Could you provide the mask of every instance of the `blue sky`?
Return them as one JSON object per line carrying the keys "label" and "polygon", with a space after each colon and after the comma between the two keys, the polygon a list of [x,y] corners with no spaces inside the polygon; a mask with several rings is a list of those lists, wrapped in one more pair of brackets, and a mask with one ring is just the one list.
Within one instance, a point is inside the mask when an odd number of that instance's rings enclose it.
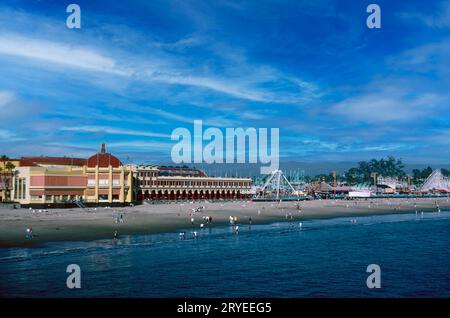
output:
{"label": "blue sky", "polygon": [[[202,119],[205,127],[280,127],[281,160],[316,161],[354,161],[390,155],[398,156],[410,163],[448,163],[450,156],[450,4],[446,1],[354,1],[349,0],[303,1],[233,1],[229,0],[199,1],[73,1],[81,6],[82,28],[74,31],[66,27],[66,7],[71,1],[4,1],[0,5],[0,152],[11,156],[34,155],[88,156],[97,150],[101,142],[106,142],[110,150],[126,161],[157,163],[170,161],[171,131],[178,127],[193,128],[193,119]],[[377,2],[382,8],[382,29],[370,30],[365,26],[367,4]]]}

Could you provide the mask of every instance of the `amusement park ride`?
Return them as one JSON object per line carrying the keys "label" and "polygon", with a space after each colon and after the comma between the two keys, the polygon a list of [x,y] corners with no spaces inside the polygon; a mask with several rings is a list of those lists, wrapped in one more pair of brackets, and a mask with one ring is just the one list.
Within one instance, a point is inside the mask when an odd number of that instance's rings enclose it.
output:
{"label": "amusement park ride", "polygon": [[[294,200],[307,199],[309,195],[319,194],[328,195],[333,194],[335,198],[337,194],[337,188],[340,192],[340,196],[345,195],[351,197],[365,197],[403,193],[411,193],[410,179],[407,181],[396,178],[381,176],[372,172],[373,183],[359,184],[352,186],[342,186],[338,187],[335,172],[332,173],[334,181],[332,185],[320,180],[312,184],[308,184],[298,178],[286,177],[282,170],[274,170],[266,179],[264,185],[254,186],[254,199],[259,200]],[[438,169],[434,171],[420,187],[416,189],[416,193],[450,193],[450,178],[443,175],[442,170]]]}
{"label": "amusement park ride", "polygon": [[261,189],[258,190],[256,194],[256,199],[262,199],[269,198],[278,200],[282,197],[288,197],[297,196],[304,193],[300,191],[296,190],[286,177],[281,170],[274,170],[271,174]]}

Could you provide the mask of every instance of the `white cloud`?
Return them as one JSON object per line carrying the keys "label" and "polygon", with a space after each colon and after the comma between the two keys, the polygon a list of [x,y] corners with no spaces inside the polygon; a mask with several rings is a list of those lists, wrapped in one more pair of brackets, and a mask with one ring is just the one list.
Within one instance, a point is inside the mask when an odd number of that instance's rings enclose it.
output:
{"label": "white cloud", "polygon": [[57,42],[24,37],[16,34],[4,33],[0,35],[0,54],[4,54],[31,59],[34,59],[64,65],[71,67],[114,74],[119,75],[126,76],[130,75],[130,71],[123,68],[119,67],[114,59],[103,55],[90,48],[86,48]]}
{"label": "white cloud", "polygon": [[13,122],[23,124],[27,122],[37,113],[44,111],[46,107],[39,103],[31,102],[24,100],[14,92],[10,91],[0,91],[0,118],[4,119],[3,125],[12,125]]}
{"label": "white cloud", "polygon": [[145,131],[141,131],[124,129],[116,128],[101,126],[71,126],[69,127],[62,127],[58,130],[65,131],[77,132],[94,133],[104,133],[108,134],[127,135],[136,136],[155,137],[170,138],[170,134],[157,133]]}
{"label": "white cloud", "polygon": [[9,104],[14,100],[15,96],[12,92],[6,91],[0,91],[0,112],[5,109],[8,104]]}
{"label": "white cloud", "polygon": [[445,28],[450,27],[450,3],[447,1],[443,1],[437,8],[434,14],[430,15],[425,14],[418,12],[407,12],[401,13],[401,16],[406,19],[410,19],[417,20],[421,22],[429,27],[438,28]]}
{"label": "white cloud", "polygon": [[400,68],[409,70],[417,73],[421,73],[433,71],[437,73],[440,73],[446,76],[450,73],[450,39],[447,38],[442,41],[430,43],[411,49],[407,50],[401,54],[388,60],[394,68]]}
{"label": "white cloud", "polygon": [[15,138],[16,135],[13,133],[9,131],[4,129],[0,129],[0,139],[8,139]]}
{"label": "white cloud", "polygon": [[[37,66],[45,68],[52,67],[52,71],[61,71],[52,64],[88,71],[124,77],[129,81],[139,81],[144,84],[159,82],[166,84],[187,86],[210,90],[240,99],[261,102],[292,103],[298,103],[315,96],[313,92],[314,85],[305,81],[287,76],[281,72],[267,65],[256,65],[249,63],[243,52],[239,51],[230,53],[231,48],[215,43],[221,49],[210,53],[216,62],[222,65],[221,76],[210,69],[207,63],[201,63],[196,66],[187,66],[186,59],[156,46],[144,54],[134,52],[133,48],[126,50],[110,47],[111,43],[100,42],[91,37],[79,37],[69,38],[59,37],[60,41],[28,36],[15,32],[4,31],[0,36],[0,54],[44,62]],[[178,44],[184,45],[197,43],[200,39],[194,37],[185,39],[180,39]],[[95,50],[92,45],[81,45],[77,43],[95,43]],[[28,20],[33,21],[39,18],[30,15]],[[133,37],[130,29],[126,36]],[[271,89],[268,84],[274,85],[277,89]],[[145,41],[145,37],[140,40]]]}
{"label": "white cloud", "polygon": [[166,150],[170,149],[173,145],[173,143],[153,142],[139,142],[135,141],[127,142],[129,141],[125,142],[111,142],[106,145],[110,148],[119,148],[116,150],[122,150],[132,148],[136,148],[140,150],[156,150],[154,149],[162,150]]}
{"label": "white cloud", "polygon": [[13,142],[21,141],[25,140],[24,138],[20,137],[16,134],[14,133],[9,130],[4,129],[0,129],[0,141],[8,143]]}
{"label": "white cloud", "polygon": [[372,83],[366,87],[365,93],[349,98],[330,107],[329,113],[334,116],[344,117],[355,121],[359,121],[374,124],[380,124],[405,123],[420,119],[423,120],[431,117],[443,107],[441,106],[448,101],[448,97],[434,92],[418,91],[415,84],[410,81],[396,81],[392,79],[376,82]]}
{"label": "white cloud", "polygon": [[[242,125],[239,121],[234,120],[221,116],[209,116],[207,117],[202,114],[199,114],[199,117],[193,117],[182,114],[178,112],[172,112],[164,110],[159,108],[147,106],[143,106],[131,104],[127,104],[126,107],[128,111],[133,112],[138,116],[141,114],[148,114],[153,118],[158,117],[171,120],[177,121],[183,123],[187,123],[193,125],[194,120],[203,120],[203,125],[219,127],[234,127]],[[226,105],[222,107],[226,110]]]}
{"label": "white cloud", "polygon": [[150,74],[149,78],[153,80],[161,81],[166,83],[190,86],[194,86],[208,89],[233,96],[239,98],[245,99],[253,101],[257,101],[264,102],[269,100],[263,93],[256,90],[247,89],[243,88],[238,85],[232,84],[223,79],[215,79],[206,77],[202,77],[182,75],[166,73],[167,74],[154,73]]}

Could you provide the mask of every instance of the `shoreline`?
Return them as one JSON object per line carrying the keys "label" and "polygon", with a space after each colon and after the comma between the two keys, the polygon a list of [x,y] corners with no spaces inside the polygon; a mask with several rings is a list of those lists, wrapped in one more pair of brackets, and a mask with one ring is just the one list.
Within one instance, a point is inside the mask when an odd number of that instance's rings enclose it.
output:
{"label": "shoreline", "polygon": [[[247,225],[251,216],[252,224],[267,224],[286,221],[301,221],[317,219],[328,219],[340,217],[351,217],[401,213],[428,212],[433,212],[437,211],[436,203],[442,211],[450,209],[450,198],[421,198],[415,199],[393,198],[386,199],[382,198],[356,201],[338,200],[320,200],[296,202],[292,201],[279,203],[273,202],[258,202],[246,201],[224,202],[211,202],[203,201],[162,204],[147,204],[131,207],[107,208],[90,208],[54,209],[42,212],[25,209],[0,209],[0,248],[27,247],[36,247],[41,243],[57,241],[86,241],[113,238],[113,233],[117,229],[120,235],[136,235],[173,232],[186,228],[200,229],[200,224],[204,222],[205,228],[210,227],[229,225],[229,216],[237,216],[239,225]],[[32,227],[35,237],[29,240],[25,237],[27,227]],[[202,218],[204,216],[212,216],[212,224],[206,224]],[[115,223],[115,216],[123,215],[124,223]],[[204,207],[201,212],[192,212],[199,207]],[[190,223],[191,217],[194,217],[194,226]],[[297,202],[301,208],[301,213],[296,207]]]}

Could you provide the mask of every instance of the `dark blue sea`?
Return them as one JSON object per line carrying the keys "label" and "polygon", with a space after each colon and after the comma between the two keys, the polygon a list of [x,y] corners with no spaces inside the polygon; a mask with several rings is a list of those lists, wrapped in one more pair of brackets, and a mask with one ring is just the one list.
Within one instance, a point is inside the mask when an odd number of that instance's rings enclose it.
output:
{"label": "dark blue sea", "polygon": [[[300,228],[298,221],[264,225],[240,225],[239,233],[235,234],[230,227],[218,227],[199,230],[198,238],[191,238],[191,229],[187,229],[186,239],[180,239],[178,233],[171,233],[121,237],[116,244],[111,240],[48,243],[36,248],[22,248],[0,249],[0,296],[5,297],[224,297],[450,297],[450,211],[422,215],[409,214],[359,217],[354,224],[347,218],[324,220],[303,221]],[[66,285],[66,267],[70,264],[78,264],[81,269],[81,289],[68,289]],[[368,264],[378,264],[381,269],[381,289],[369,289],[366,285]]]}

